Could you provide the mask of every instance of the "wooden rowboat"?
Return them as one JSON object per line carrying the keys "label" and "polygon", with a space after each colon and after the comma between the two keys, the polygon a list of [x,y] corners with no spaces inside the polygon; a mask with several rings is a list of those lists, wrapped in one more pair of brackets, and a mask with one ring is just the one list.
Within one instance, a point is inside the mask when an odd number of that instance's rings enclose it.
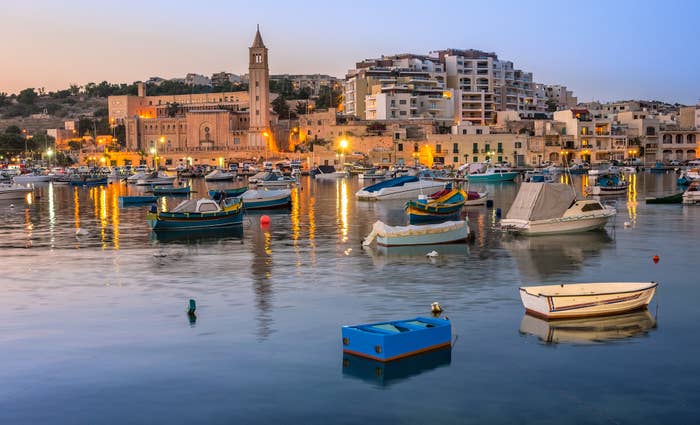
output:
{"label": "wooden rowboat", "polygon": [[578,283],[542,286],[520,287],[520,293],[522,302],[528,314],[548,320],[602,316],[620,314],[646,308],[655,293],[658,283],[653,282]]}

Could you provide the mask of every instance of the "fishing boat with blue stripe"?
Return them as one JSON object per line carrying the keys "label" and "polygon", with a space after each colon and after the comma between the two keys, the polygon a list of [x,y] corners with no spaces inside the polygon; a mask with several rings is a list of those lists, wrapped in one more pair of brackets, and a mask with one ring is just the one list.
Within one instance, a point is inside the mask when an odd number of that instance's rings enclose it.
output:
{"label": "fishing boat with blue stripe", "polygon": [[417,317],[412,319],[395,321],[382,322],[342,327],[342,341],[344,353],[367,358],[382,362],[387,362],[451,346],[452,330],[450,320],[421,317]]}
{"label": "fishing boat with blue stripe", "polygon": [[108,177],[84,177],[73,178],[69,181],[71,186],[84,186],[89,187],[103,185],[108,185]]}
{"label": "fishing boat with blue stripe", "polygon": [[185,200],[170,212],[158,211],[154,205],[148,213],[147,218],[150,227],[155,231],[163,230],[168,231],[185,231],[195,229],[203,229],[241,225],[243,216],[243,205],[240,198],[226,198],[220,203],[208,198]]}
{"label": "fishing boat with blue stripe", "polygon": [[620,173],[603,173],[594,178],[592,184],[586,187],[586,193],[589,195],[595,195],[599,196],[608,195],[619,195],[627,193],[629,183],[626,181],[622,180]]}
{"label": "fishing boat with blue stripe", "polygon": [[510,168],[502,166],[497,166],[493,167],[489,166],[486,170],[481,172],[477,171],[469,174],[467,179],[471,182],[496,182],[513,181],[520,173],[511,170]]}
{"label": "fishing boat with blue stripe", "polygon": [[445,187],[445,182],[442,182],[430,179],[423,179],[416,176],[401,176],[374,184],[363,188],[356,193],[357,200],[372,201],[376,201],[388,199],[409,199],[425,193],[432,193]]}
{"label": "fishing boat with blue stripe", "polygon": [[211,190],[208,191],[209,196],[213,199],[218,200],[225,198],[236,197],[240,196],[248,190],[248,186],[243,186],[243,187],[231,189]]}
{"label": "fishing boat with blue stripe", "polygon": [[404,208],[409,218],[409,224],[434,223],[438,223],[447,221],[458,220],[460,212],[468,195],[462,189],[445,189],[428,196],[419,196],[418,200],[413,200],[406,202]]}

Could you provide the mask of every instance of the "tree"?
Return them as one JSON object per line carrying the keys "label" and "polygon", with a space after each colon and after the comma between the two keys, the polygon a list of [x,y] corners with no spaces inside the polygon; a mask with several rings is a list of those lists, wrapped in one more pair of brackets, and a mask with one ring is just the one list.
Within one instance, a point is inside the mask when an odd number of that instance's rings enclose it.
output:
{"label": "tree", "polygon": [[547,107],[547,112],[554,112],[557,110],[557,106],[556,102],[552,99],[547,99],[545,102],[545,103]]}
{"label": "tree", "polygon": [[8,97],[7,93],[3,92],[0,92],[0,107],[5,105],[7,103]]}
{"label": "tree", "polygon": [[295,111],[297,115],[303,115],[307,114],[308,110],[308,102],[302,101],[298,101],[295,106]]}
{"label": "tree", "polygon": [[284,97],[285,96],[280,95],[271,103],[274,111],[278,116],[283,118],[290,116],[290,109]]}
{"label": "tree", "polygon": [[9,125],[5,130],[5,134],[12,134],[21,135],[21,128],[16,125]]}
{"label": "tree", "polygon": [[69,91],[72,96],[77,96],[80,92],[80,86],[79,86],[75,84],[71,84],[69,87]]}
{"label": "tree", "polygon": [[27,88],[19,92],[17,98],[18,102],[27,105],[33,105],[35,101],[38,96],[34,89],[35,88]]}
{"label": "tree", "polygon": [[68,146],[72,149],[70,150],[80,150],[82,146],[82,144],[80,141],[76,140],[71,140],[68,142]]}

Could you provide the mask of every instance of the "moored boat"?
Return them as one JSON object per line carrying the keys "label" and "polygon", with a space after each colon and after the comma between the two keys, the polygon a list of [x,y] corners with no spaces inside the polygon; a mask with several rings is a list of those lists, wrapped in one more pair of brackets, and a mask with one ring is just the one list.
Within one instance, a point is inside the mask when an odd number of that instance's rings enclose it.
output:
{"label": "moored boat", "polygon": [[215,169],[203,177],[207,181],[228,181],[232,180],[236,177],[236,173],[226,171],[221,169]]}
{"label": "moored boat", "polygon": [[344,171],[337,171],[334,166],[330,165],[320,165],[311,170],[311,176],[318,180],[331,180],[343,178],[347,177],[348,173]]}
{"label": "moored boat", "polygon": [[153,186],[152,189],[153,195],[158,196],[188,195],[191,191],[191,186],[182,186],[178,187],[168,186]]}
{"label": "moored boat", "polygon": [[363,188],[356,192],[356,197],[358,200],[375,201],[389,199],[404,199],[416,197],[421,194],[432,193],[445,187],[445,183],[433,180],[421,179],[415,176],[402,176],[377,183]]}
{"label": "moored boat", "polygon": [[291,189],[281,189],[279,190],[249,190],[239,196],[243,203],[243,205],[246,210],[255,209],[267,209],[287,207],[291,205]]}
{"label": "moored boat", "polygon": [[243,211],[242,201],[238,198],[227,198],[220,203],[210,199],[203,198],[183,201],[170,212],[159,212],[153,208],[146,216],[152,230],[175,231],[197,229],[203,229],[242,225]]}
{"label": "moored boat", "polygon": [[363,246],[368,246],[376,239],[377,245],[388,246],[421,245],[444,244],[462,241],[467,239],[469,235],[469,227],[467,221],[452,221],[436,224],[397,226],[389,226],[380,221],[374,223],[372,230],[363,242]]}
{"label": "moored boat", "polygon": [[575,201],[575,194],[573,188],[561,183],[522,183],[517,195],[506,216],[501,222],[501,228],[506,231],[530,236],[537,235],[571,233],[583,232],[604,227],[608,220],[616,214],[616,210],[612,207],[604,206],[597,200],[585,200]]}
{"label": "moored boat", "polygon": [[464,206],[472,206],[485,205],[488,198],[488,192],[467,191],[467,198],[464,202]]}
{"label": "moored boat", "polygon": [[157,201],[157,196],[121,196],[117,199],[122,206],[135,205],[140,205],[148,203],[152,203]]}
{"label": "moored boat", "polygon": [[481,172],[476,172],[468,174],[468,180],[471,182],[496,182],[513,181],[520,173],[511,170],[510,168],[501,166],[496,166],[494,167],[487,167],[485,171]]}
{"label": "moored boat", "polygon": [[683,194],[682,197],[682,203],[685,205],[691,205],[700,204],[700,182],[693,182]]}
{"label": "moored boat", "polygon": [[104,177],[94,176],[93,177],[87,176],[78,176],[71,178],[69,182],[71,186],[85,186],[90,187],[94,186],[107,185],[109,181],[108,177]]}
{"label": "moored boat", "polygon": [[23,174],[13,177],[13,183],[33,183],[48,182],[51,180],[51,176],[42,174],[32,173],[26,173],[28,174]]}
{"label": "moored boat", "polygon": [[451,324],[449,320],[432,318],[418,317],[412,319],[396,321],[382,322],[342,327],[341,335],[344,353],[350,354],[383,362],[391,361],[450,346],[452,335]]}
{"label": "moored boat", "polygon": [[521,299],[527,313],[547,320],[576,318],[611,315],[625,313],[646,308],[655,293],[658,283],[653,282],[577,283],[555,285],[520,287],[520,293]]}
{"label": "moored boat", "polygon": [[604,173],[597,176],[590,185],[586,187],[586,193],[589,195],[601,196],[608,195],[620,195],[626,193],[629,185],[627,181],[622,180],[619,173]]}
{"label": "moored boat", "polygon": [[463,190],[459,189],[445,190],[437,192],[429,197],[419,197],[418,200],[411,200],[405,203],[404,208],[409,218],[409,224],[432,223],[436,223],[455,220],[458,220],[460,211],[463,206],[467,196]]}
{"label": "moored boat", "polygon": [[683,196],[684,192],[681,192],[673,194],[664,196],[654,197],[648,197],[645,199],[645,203],[650,204],[672,204],[681,203],[683,200]]}
{"label": "moored boat", "polygon": [[143,178],[137,179],[136,184],[141,186],[166,185],[172,185],[177,177],[175,176],[170,176],[163,172],[160,171],[149,174]]}
{"label": "moored boat", "polygon": [[223,198],[234,197],[240,196],[248,190],[248,186],[242,186],[244,187],[230,189],[214,190],[209,190],[208,193],[212,199],[219,200]]}
{"label": "moored boat", "polygon": [[26,198],[26,195],[33,192],[32,188],[16,185],[5,183],[0,183],[0,200],[11,200],[22,199]]}

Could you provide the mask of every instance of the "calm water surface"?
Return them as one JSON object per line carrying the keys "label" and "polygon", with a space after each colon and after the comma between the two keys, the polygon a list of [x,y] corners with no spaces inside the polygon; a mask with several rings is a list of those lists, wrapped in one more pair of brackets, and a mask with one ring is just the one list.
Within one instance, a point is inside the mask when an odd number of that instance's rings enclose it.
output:
{"label": "calm water surface", "polygon": [[[700,342],[698,336],[700,288],[696,262],[700,257],[700,208],[643,204],[646,195],[675,191],[675,175],[640,174],[633,177],[631,194],[617,198],[618,216],[605,232],[525,239],[506,237],[492,229],[497,220],[496,209],[473,207],[466,211],[476,238],[471,244],[435,247],[441,255],[432,261],[424,256],[432,248],[362,249],[361,241],[377,218],[394,225],[406,223],[400,202],[356,203],[357,181],[317,182],[305,178],[290,212],[273,214],[270,228],[260,228],[259,215],[249,214],[240,230],[161,237],[150,234],[144,217],[145,207],[119,208],[117,197],[142,190],[117,184],[93,189],[44,185],[30,202],[0,203],[0,252],[2,256],[0,332],[0,424],[383,423],[545,423],[657,424],[695,423],[700,412]],[[649,312],[570,325],[565,330],[524,316],[517,289],[520,285],[623,280],[660,280],[661,285]],[[427,315],[432,301],[440,301],[458,334],[453,349],[385,366],[341,354],[340,325]],[[493,184],[482,186],[494,195],[496,207],[506,211],[517,191],[517,184]],[[198,301],[197,321],[191,324],[184,310],[190,297]],[[207,187],[202,180],[193,183],[202,196]],[[162,206],[175,206],[177,199],[162,199]],[[76,238],[76,227],[90,232]],[[650,259],[657,253],[662,260],[656,265]],[[586,182],[575,178],[578,189]]]}

